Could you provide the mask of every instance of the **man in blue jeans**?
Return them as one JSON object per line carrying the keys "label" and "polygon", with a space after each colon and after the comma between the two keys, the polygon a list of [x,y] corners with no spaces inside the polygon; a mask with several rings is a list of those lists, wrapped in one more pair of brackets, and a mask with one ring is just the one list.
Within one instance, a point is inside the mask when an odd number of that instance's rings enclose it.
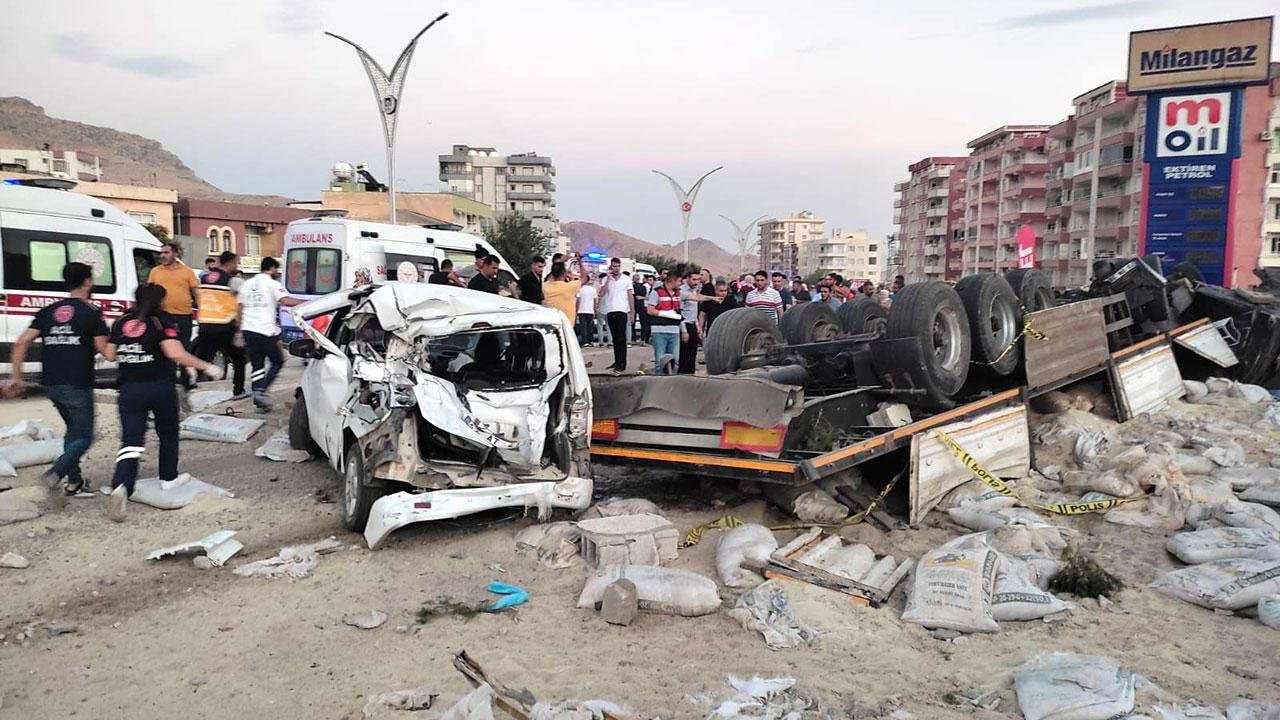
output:
{"label": "man in blue jeans", "polygon": [[[296,306],[304,301],[288,297],[284,288],[278,281],[280,273],[279,261],[271,257],[264,257],[260,264],[260,273],[242,285],[237,295],[239,305],[241,337],[246,348],[251,367],[252,393],[253,401],[259,412],[269,412],[274,408],[267,391],[284,363],[279,316],[279,306]],[[268,360],[271,367],[265,367]]]}
{"label": "man in blue jeans", "polygon": [[88,302],[94,284],[92,268],[86,264],[72,261],[64,266],[62,274],[68,297],[38,311],[31,324],[18,338],[11,355],[11,377],[2,394],[10,398],[20,395],[25,390],[21,369],[31,345],[38,337],[41,341],[42,384],[66,425],[63,453],[42,477],[52,492],[65,480],[63,491],[52,495],[59,503],[63,497],[87,492],[89,487],[81,472],[80,461],[92,444],[94,435],[94,410],[93,399],[94,357],[106,348],[109,333],[100,311]]}
{"label": "man in blue jeans", "polygon": [[[646,312],[650,318],[651,341],[654,353],[656,375],[675,374],[679,359],[682,322],[680,288],[681,280],[677,272],[669,272],[661,284],[651,291],[646,300]],[[669,362],[663,361],[666,355],[670,356]]]}

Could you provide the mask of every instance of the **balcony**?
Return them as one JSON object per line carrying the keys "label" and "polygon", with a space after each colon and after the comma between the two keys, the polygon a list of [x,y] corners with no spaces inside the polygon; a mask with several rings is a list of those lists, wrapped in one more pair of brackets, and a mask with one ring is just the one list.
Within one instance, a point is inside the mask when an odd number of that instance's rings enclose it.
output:
{"label": "balcony", "polygon": [[1027,175],[1047,172],[1049,168],[1049,163],[1047,159],[1045,160],[1034,160],[1030,161],[1024,160],[1012,163],[1006,166],[1003,171],[1005,175]]}
{"label": "balcony", "polygon": [[1104,131],[1100,144],[1102,147],[1120,144],[1125,145],[1133,145],[1135,137],[1135,133],[1131,131],[1118,129],[1108,134]]}
{"label": "balcony", "polygon": [[553,198],[552,194],[548,192],[532,192],[520,191],[514,192],[510,191],[506,194],[507,200],[528,200],[552,202]]}
{"label": "balcony", "polygon": [[929,218],[947,218],[950,209],[943,205],[929,207],[924,215]]}
{"label": "balcony", "polygon": [[942,237],[946,237],[947,233],[947,228],[943,225],[940,224],[927,227],[924,231],[924,236],[929,237],[933,236]]}
{"label": "balcony", "polygon": [[950,189],[946,184],[929,188],[927,195],[928,198],[937,198],[944,199],[948,198],[950,194]]}
{"label": "balcony", "polygon": [[[551,158],[542,156],[530,155],[522,156],[510,156],[506,159],[509,166],[526,166],[530,165],[551,167]],[[553,168],[550,172],[554,174]]]}
{"label": "balcony", "polygon": [[907,189],[911,181],[901,181],[894,184],[893,189],[896,192],[901,192]]}
{"label": "balcony", "polygon": [[475,176],[473,172],[443,172],[442,170],[439,177],[441,181],[471,181],[475,179]]}
{"label": "balcony", "polygon": [[936,167],[930,169],[924,174],[924,178],[928,180],[948,178],[953,171],[951,167],[945,168],[940,168]]}
{"label": "balcony", "polygon": [[1122,210],[1130,208],[1133,195],[1123,190],[1117,190],[1113,191],[1104,191],[1098,195],[1096,206],[1100,209],[1120,209]]}
{"label": "balcony", "polygon": [[903,207],[904,203],[903,199],[899,198],[894,200],[893,206],[895,209],[899,209]]}
{"label": "balcony", "polygon": [[1123,177],[1131,175],[1133,171],[1133,161],[1126,159],[1120,159],[1103,164],[1099,166],[1098,173],[1098,177]]}

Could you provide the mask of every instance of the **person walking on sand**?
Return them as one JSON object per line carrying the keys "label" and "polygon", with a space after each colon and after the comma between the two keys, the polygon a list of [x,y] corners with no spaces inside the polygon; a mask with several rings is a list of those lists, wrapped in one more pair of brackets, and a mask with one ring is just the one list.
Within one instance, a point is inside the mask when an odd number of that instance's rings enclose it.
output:
{"label": "person walking on sand", "polygon": [[25,391],[22,368],[30,346],[38,337],[41,341],[42,385],[67,427],[62,453],[42,478],[53,493],[65,479],[62,495],[72,496],[89,490],[89,485],[82,475],[80,461],[93,443],[95,413],[93,400],[94,358],[97,353],[105,354],[109,333],[101,312],[89,302],[94,283],[90,265],[71,261],[62,268],[63,284],[69,296],[39,310],[29,326],[17,339],[11,354],[11,375],[3,393],[6,398],[16,397]]}
{"label": "person walking on sand", "polygon": [[[274,408],[267,391],[285,362],[281,340],[282,329],[279,323],[279,306],[296,306],[304,301],[289,297],[279,281],[280,265],[275,258],[268,256],[261,261],[260,272],[242,286],[237,296],[240,314],[239,324],[251,367],[251,388],[254,405],[260,412],[269,412]],[[265,367],[269,360],[270,368]]]}
{"label": "person walking on sand", "polygon": [[177,326],[161,309],[166,292],[162,286],[148,283],[140,286],[135,293],[136,305],[115,323],[103,353],[107,359],[118,363],[119,385],[118,407],[120,419],[121,447],[117,454],[111,492],[107,506],[108,518],[119,523],[125,518],[128,498],[134,491],[139,461],[145,450],[145,437],[148,415],[152,416],[159,443],[159,477],[163,489],[177,485],[179,444],[179,412],[175,378],[178,366],[205,372],[210,379],[219,380],[224,376],[224,369],[193,356],[182,347]]}

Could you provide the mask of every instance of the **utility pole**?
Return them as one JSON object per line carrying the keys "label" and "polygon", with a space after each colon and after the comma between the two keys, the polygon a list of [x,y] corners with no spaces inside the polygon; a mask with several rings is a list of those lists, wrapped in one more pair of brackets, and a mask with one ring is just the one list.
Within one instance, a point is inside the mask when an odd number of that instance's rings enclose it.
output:
{"label": "utility pole", "polygon": [[355,49],[369,77],[378,105],[383,126],[386,151],[389,200],[389,223],[396,224],[396,205],[394,159],[395,136],[401,96],[409,64],[419,38],[436,23],[448,16],[448,13],[442,13],[419,31],[405,47],[392,68],[390,75],[360,46],[350,40],[330,32],[324,33],[349,45]]}
{"label": "utility pole", "polygon": [[719,215],[732,226],[735,234],[735,240],[738,246],[740,261],[740,269],[739,276],[746,271],[745,256],[752,246],[756,244],[757,239],[751,237],[751,233],[760,221],[768,215],[762,215],[756,218],[746,225],[741,226],[727,215]]}
{"label": "utility pole", "polygon": [[651,171],[660,175],[669,181],[676,196],[681,215],[682,229],[682,239],[684,247],[684,263],[687,267],[689,260],[689,226],[691,215],[696,197],[704,180],[713,173],[724,167],[720,166],[702,175],[687,192],[675,179],[663,172],[656,170]]}

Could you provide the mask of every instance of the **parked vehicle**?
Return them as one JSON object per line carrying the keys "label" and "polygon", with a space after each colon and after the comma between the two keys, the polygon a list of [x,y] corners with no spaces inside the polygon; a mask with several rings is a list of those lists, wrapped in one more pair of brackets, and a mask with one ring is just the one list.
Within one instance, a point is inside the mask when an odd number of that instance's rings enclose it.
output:
{"label": "parked vehicle", "polygon": [[[283,242],[284,286],[292,297],[310,298],[371,283],[402,280],[425,282],[428,274],[437,270],[443,259],[450,259],[457,271],[473,264],[477,245],[501,259],[498,279],[504,287],[515,279],[517,273],[483,237],[452,230],[347,219],[344,211],[319,211],[310,218],[293,221],[287,226]],[[286,341],[300,338],[302,334],[286,311],[282,310],[281,323]],[[412,275],[401,275],[410,270]]]}
{"label": "parked vehicle", "polygon": [[[324,295],[292,309],[293,319],[307,336],[289,344],[290,354],[310,360],[303,373],[289,425],[292,446],[324,455],[341,475],[343,525],[363,533],[373,549],[392,531],[407,524],[511,507],[535,508],[543,519],[554,508],[584,509],[591,501],[590,429],[592,396],[585,365],[568,319],[559,311],[508,298],[445,285],[394,282]],[[323,335],[306,321],[332,313],[334,317]]]}
{"label": "parked vehicle", "polygon": [[[91,196],[69,191],[74,182],[42,178],[33,180],[7,180],[0,183],[0,246],[3,250],[3,266],[0,270],[0,289],[5,300],[0,308],[0,372],[9,373],[9,359],[14,341],[28,327],[37,310],[68,296],[63,288],[62,269],[70,261],[84,262],[94,269],[93,302],[101,308],[109,324],[122,315],[132,303],[137,286],[157,263],[160,242],[144,227],[116,207]],[[31,377],[39,376],[40,345],[35,344],[22,370]],[[101,360],[103,372],[113,366]]]}

